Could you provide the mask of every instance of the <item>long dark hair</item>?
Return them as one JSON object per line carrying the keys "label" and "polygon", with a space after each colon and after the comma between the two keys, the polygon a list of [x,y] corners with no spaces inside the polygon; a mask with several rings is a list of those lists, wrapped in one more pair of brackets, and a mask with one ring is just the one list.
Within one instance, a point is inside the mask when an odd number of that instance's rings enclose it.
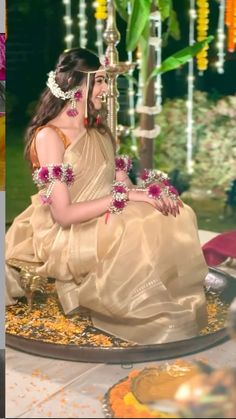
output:
{"label": "long dark hair", "polygon": [[1,81],[0,84],[0,112],[5,112],[5,86],[3,81]]}
{"label": "long dark hair", "polygon": [[[101,64],[97,55],[86,49],[78,48],[74,48],[64,52],[60,55],[55,69],[56,75],[56,81],[61,89],[65,92],[72,89],[77,86],[81,85],[88,75],[82,71],[93,71],[98,70]],[[58,115],[65,105],[65,101],[53,95],[48,87],[47,87],[40,96],[39,102],[34,116],[27,129],[25,140],[25,156],[30,162],[30,148],[35,132],[37,128],[46,124]],[[109,134],[115,150],[115,141],[110,131],[105,122],[106,118],[106,112],[104,109],[99,112],[101,119],[99,125],[95,125],[96,117],[98,113],[94,108],[94,106],[91,100],[92,91],[94,86],[95,75],[92,73],[90,76],[90,82],[88,94],[88,128],[96,127],[100,132]]]}

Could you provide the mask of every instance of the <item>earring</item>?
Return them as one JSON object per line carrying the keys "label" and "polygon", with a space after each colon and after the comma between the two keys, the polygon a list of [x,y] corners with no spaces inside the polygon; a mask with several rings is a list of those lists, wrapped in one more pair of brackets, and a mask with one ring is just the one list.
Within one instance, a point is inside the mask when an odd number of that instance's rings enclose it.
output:
{"label": "earring", "polygon": [[102,119],[100,115],[98,114],[96,117],[96,118],[95,122],[97,126],[101,124],[102,123]]}
{"label": "earring", "polygon": [[66,112],[68,116],[73,117],[77,116],[78,114],[78,110],[77,112],[76,106],[77,102],[78,102],[82,99],[83,95],[81,90],[77,90],[79,91],[76,91],[73,97],[71,98],[70,103],[70,107]]}

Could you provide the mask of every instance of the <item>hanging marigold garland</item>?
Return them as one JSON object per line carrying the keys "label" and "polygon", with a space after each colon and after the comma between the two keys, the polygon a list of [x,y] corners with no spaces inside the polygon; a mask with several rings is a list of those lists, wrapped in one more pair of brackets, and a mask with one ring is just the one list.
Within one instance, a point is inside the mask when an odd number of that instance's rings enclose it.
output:
{"label": "hanging marigold garland", "polygon": [[228,29],[227,34],[227,48],[228,52],[233,52],[235,51],[236,37],[236,0],[226,0],[226,4],[225,23]]}
{"label": "hanging marigold garland", "polygon": [[[208,16],[209,14],[209,0],[197,0],[197,41],[201,41],[204,40],[207,36],[209,24],[209,20]],[[207,51],[209,47],[207,44],[197,55],[197,66],[198,70],[203,71],[207,70],[208,62]]]}
{"label": "hanging marigold garland", "polygon": [[95,17],[96,19],[105,20],[107,17],[107,0],[96,0],[95,7]]}

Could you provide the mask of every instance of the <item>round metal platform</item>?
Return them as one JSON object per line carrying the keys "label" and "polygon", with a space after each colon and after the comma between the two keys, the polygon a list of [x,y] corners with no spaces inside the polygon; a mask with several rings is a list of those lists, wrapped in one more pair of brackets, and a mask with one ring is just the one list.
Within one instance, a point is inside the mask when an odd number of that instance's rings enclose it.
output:
{"label": "round metal platform", "polygon": [[[80,346],[75,344],[59,344],[41,341],[37,339],[28,338],[7,333],[6,336],[6,346],[35,355],[40,356],[65,360],[85,362],[106,363],[127,363],[151,361],[170,359],[198,352],[220,343],[228,339],[228,332],[225,326],[214,332],[184,340],[161,344],[143,345],[139,345],[123,347],[111,347],[84,345]],[[209,272],[214,274],[218,278],[224,278],[226,285],[220,296],[221,301],[230,304],[236,295],[236,280],[224,272],[214,268],[209,268]]]}

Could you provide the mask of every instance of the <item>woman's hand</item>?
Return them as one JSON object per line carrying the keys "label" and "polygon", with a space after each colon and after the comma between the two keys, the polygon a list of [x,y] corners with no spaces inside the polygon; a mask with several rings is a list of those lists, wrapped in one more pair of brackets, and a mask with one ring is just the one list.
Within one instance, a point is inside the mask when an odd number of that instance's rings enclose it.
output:
{"label": "woman's hand", "polygon": [[128,194],[130,202],[131,201],[140,202],[144,202],[148,203],[153,206],[153,207],[159,211],[164,215],[168,215],[168,213],[165,207],[161,201],[162,200],[156,200],[149,197],[148,196],[145,190],[141,191],[140,190],[138,191],[135,189],[131,189]]}
{"label": "woman's hand", "polygon": [[148,196],[146,191],[145,190],[141,191],[139,190],[133,189],[129,191],[129,200],[131,201],[142,202],[146,202],[150,204],[164,215],[166,215],[171,214],[176,217],[180,212],[179,211],[179,207],[183,207],[183,205],[180,199],[171,199],[170,197],[164,196],[163,195],[161,199],[153,199],[149,197]]}

